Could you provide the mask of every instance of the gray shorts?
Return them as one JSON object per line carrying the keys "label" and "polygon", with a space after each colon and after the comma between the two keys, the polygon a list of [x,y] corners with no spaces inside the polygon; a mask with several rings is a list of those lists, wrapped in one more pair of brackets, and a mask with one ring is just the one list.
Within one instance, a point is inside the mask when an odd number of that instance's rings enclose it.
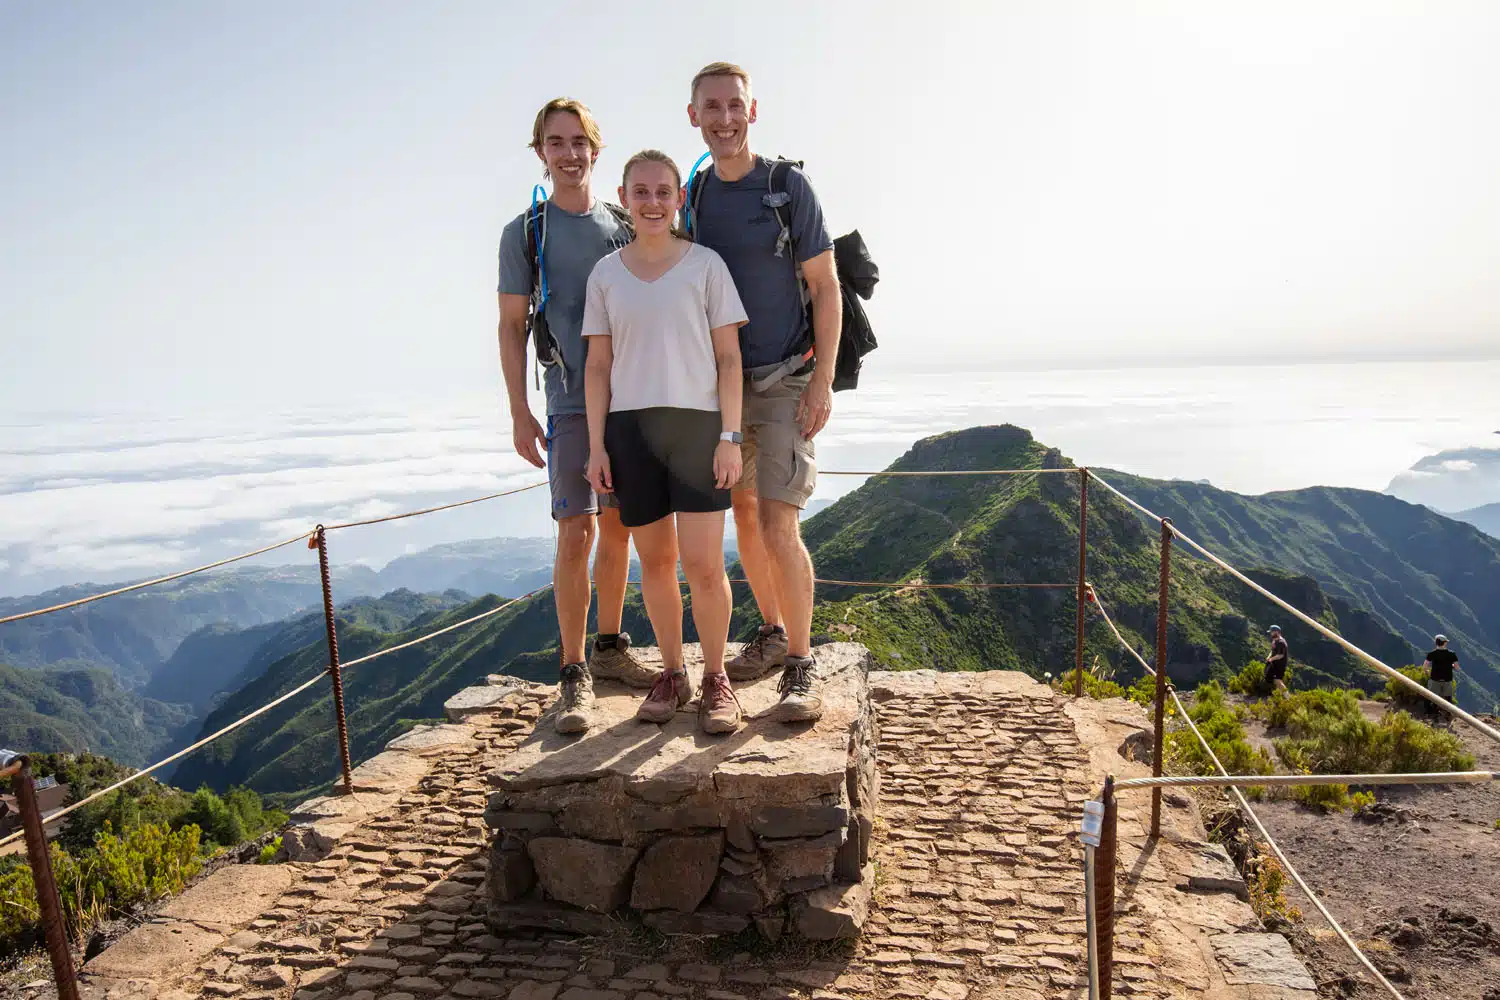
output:
{"label": "gray shorts", "polygon": [[743,398],[742,487],[750,489],[759,497],[784,502],[800,509],[805,508],[816,487],[816,451],[813,442],[803,437],[796,413],[802,394],[811,379],[808,375],[788,375],[766,390],[758,392],[753,389],[747,376]]}
{"label": "gray shorts", "polygon": [[555,520],[586,514],[597,514],[601,506],[614,507],[619,506],[613,496],[596,494],[586,476],[589,450],[589,438],[586,414],[559,414],[547,416],[547,459],[552,515]]}
{"label": "gray shorts", "polygon": [[1456,695],[1456,680],[1445,681],[1429,679],[1426,686],[1430,692],[1452,703]]}

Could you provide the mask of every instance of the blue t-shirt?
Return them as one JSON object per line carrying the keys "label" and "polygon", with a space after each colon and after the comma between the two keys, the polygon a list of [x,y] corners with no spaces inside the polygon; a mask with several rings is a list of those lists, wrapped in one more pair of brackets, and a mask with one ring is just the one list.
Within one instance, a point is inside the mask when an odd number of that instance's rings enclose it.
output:
{"label": "blue t-shirt", "polygon": [[770,192],[768,182],[771,161],[759,156],[749,174],[731,184],[720,180],[712,167],[698,177],[703,192],[693,191],[698,205],[694,220],[694,240],[717,252],[727,265],[750,320],[740,331],[742,362],[746,369],[780,362],[792,355],[807,331],[807,319],[795,266],[834,247],[817,196],[802,170],[783,164],[777,168],[779,184],[792,199],[781,211],[791,231],[792,243],[780,258],[774,256],[779,229],[775,212],[762,201]]}

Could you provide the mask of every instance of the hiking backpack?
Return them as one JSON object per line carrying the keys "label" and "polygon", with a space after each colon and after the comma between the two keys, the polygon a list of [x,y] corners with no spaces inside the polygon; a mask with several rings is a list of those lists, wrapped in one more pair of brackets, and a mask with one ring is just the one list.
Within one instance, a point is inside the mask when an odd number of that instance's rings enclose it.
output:
{"label": "hiking backpack", "polygon": [[[836,391],[856,388],[864,357],[878,346],[872,327],[859,299],[870,300],[880,273],[857,229],[834,240],[835,263],[843,310],[840,339],[832,388]],[[762,201],[775,215],[779,229],[774,256],[783,257],[789,245],[793,250],[792,257],[807,319],[807,335],[795,353],[810,353],[814,342],[811,301],[800,263],[796,263],[795,238],[783,210],[790,207],[792,199],[784,181],[788,169],[802,169],[803,163],[778,157],[769,161],[768,190]],[[689,178],[688,210],[685,221],[689,235],[695,237],[696,219],[708,174],[714,169],[711,164]]]}
{"label": "hiking backpack", "polygon": [[[531,271],[531,292],[527,318],[527,331],[534,348],[537,363],[544,368],[563,365],[560,348],[547,323],[545,309],[549,296],[549,290],[545,268],[545,255],[547,231],[547,201],[539,201],[536,197],[539,185],[534,189],[532,206],[524,216],[523,235]],[[633,223],[627,209],[604,200],[603,205],[628,233],[633,236]]]}

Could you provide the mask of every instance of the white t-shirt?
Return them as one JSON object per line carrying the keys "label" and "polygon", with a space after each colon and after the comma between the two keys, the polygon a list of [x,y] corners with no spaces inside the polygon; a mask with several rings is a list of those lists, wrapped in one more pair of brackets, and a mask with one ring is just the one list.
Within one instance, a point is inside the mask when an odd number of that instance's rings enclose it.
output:
{"label": "white t-shirt", "polygon": [[718,411],[717,364],[711,337],[712,328],[746,323],[747,315],[726,265],[716,252],[693,243],[677,263],[653,282],[637,278],[624,263],[619,250],[600,259],[589,275],[581,333],[584,337],[607,336],[612,337],[611,412],[666,407]]}

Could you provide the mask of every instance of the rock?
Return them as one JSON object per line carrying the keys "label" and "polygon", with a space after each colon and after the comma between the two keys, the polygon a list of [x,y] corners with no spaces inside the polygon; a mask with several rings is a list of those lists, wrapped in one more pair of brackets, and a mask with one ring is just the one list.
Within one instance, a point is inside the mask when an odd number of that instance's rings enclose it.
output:
{"label": "rock", "polygon": [[1317,985],[1293,951],[1285,938],[1278,934],[1264,933],[1217,934],[1209,939],[1228,985],[1267,985],[1314,991]]}
{"label": "rock", "polygon": [[835,885],[813,891],[793,904],[793,913],[798,933],[802,936],[814,940],[831,940],[856,937],[868,916],[870,904],[870,884],[873,880],[873,871],[861,883],[850,885]]}
{"label": "rock", "polygon": [[537,883],[537,872],[531,863],[531,855],[520,849],[504,849],[497,846],[489,851],[489,866],[484,874],[484,887],[489,894],[489,898],[497,903],[513,903],[526,895]]}
{"label": "rock", "polygon": [[593,913],[565,906],[536,901],[529,901],[521,903],[500,904],[492,903],[487,907],[486,918],[491,927],[505,934],[517,928],[535,928],[594,935],[608,934],[617,929],[617,921],[607,914]]}
{"label": "rock", "polygon": [[1224,847],[1216,844],[1201,844],[1190,859],[1191,866],[1178,888],[1201,892],[1231,892],[1247,902],[1249,898],[1248,888]]}
{"label": "rock", "polygon": [[640,853],[639,849],[608,845],[580,839],[556,837],[538,837],[529,842],[528,851],[534,863],[540,883],[550,898],[599,913],[607,913],[625,904],[629,896],[631,875]]}
{"label": "rock", "polygon": [[423,756],[432,756],[444,753],[457,746],[467,746],[473,743],[474,729],[469,725],[419,725],[386,745],[388,750],[402,750]]}
{"label": "rock", "polygon": [[404,793],[417,784],[429,770],[430,762],[416,755],[387,749],[355,767],[351,774],[356,792]]}
{"label": "rock", "polygon": [[750,821],[750,828],[758,837],[776,839],[799,837],[817,837],[848,826],[849,810],[842,806],[813,806],[800,808],[783,806],[766,806],[757,811]]}
{"label": "rock", "polygon": [[760,911],[765,905],[767,901],[757,881],[751,875],[725,875],[720,877],[712,892],[709,903],[714,909],[737,914],[751,914]]}
{"label": "rock", "polygon": [[816,838],[787,840],[765,845],[764,852],[767,875],[774,883],[810,877],[826,881],[831,876],[835,857],[844,840],[844,831],[838,831]]}
{"label": "rock", "polygon": [[1150,731],[1136,731],[1127,736],[1118,748],[1119,755],[1125,760],[1151,764],[1154,756],[1154,734]]}
{"label": "rock", "polygon": [[347,984],[350,989],[355,991],[364,990],[372,990],[383,986],[391,980],[390,975],[377,973],[351,972],[347,978]]}
{"label": "rock", "polygon": [[670,909],[690,913],[700,905],[713,886],[724,846],[725,835],[721,832],[695,836],[664,836],[644,852],[636,869],[630,905],[641,910]]}
{"label": "rock", "polygon": [[486,685],[462,689],[444,703],[444,713],[451,723],[464,723],[470,716],[487,714],[495,710],[503,703],[515,699],[517,692],[515,688],[506,686]]}
{"label": "rock", "polygon": [[780,940],[784,933],[786,924],[786,914],[778,910],[756,915],[754,919],[757,930],[764,939],[773,944]]}
{"label": "rock", "polygon": [[158,981],[178,971],[196,967],[224,941],[225,934],[190,922],[173,920],[165,923],[149,923],[134,928],[84,966],[83,971],[99,979],[138,980]]}

